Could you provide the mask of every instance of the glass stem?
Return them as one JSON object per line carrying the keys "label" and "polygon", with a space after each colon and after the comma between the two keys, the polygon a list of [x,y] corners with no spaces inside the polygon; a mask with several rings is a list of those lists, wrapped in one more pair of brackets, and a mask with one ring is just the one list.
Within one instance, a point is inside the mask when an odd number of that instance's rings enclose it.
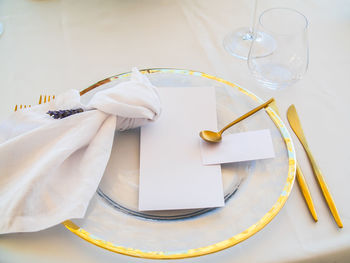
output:
{"label": "glass stem", "polygon": [[0,37],[2,35],[4,28],[2,21],[1,23],[0,21]]}
{"label": "glass stem", "polygon": [[253,37],[255,28],[256,20],[257,3],[257,0],[253,0],[253,8],[251,18],[251,24],[249,30],[250,35]]}

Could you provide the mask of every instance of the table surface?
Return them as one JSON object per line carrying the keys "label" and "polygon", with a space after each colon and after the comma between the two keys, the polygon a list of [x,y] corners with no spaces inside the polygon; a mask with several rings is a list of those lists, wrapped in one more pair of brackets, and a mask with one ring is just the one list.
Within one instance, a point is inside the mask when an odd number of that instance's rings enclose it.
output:
{"label": "table surface", "polygon": [[[220,77],[233,82],[252,91],[265,100],[274,96],[282,114],[290,104],[296,104],[309,144],[331,190],[344,225],[344,229],[338,229],[326,205],[301,145],[293,135],[298,160],[309,185],[319,217],[319,222],[315,223],[309,214],[299,188],[295,186],[284,208],[263,230],[247,240],[229,249],[210,255],[177,261],[191,262],[350,262],[350,256],[350,193],[349,189],[350,173],[348,168],[350,141],[345,139],[350,132],[349,74],[350,58],[350,2],[345,0],[328,1],[324,0],[296,1],[278,0],[258,1],[258,14],[268,8],[279,6],[294,8],[306,15],[309,20],[310,65],[304,78],[293,86],[281,91],[268,91],[257,84],[248,70],[246,62],[228,55],[221,46],[224,36],[234,29],[249,25],[253,1],[239,0],[137,0],[133,1],[117,0],[25,0],[9,1],[1,0],[0,5],[0,18],[5,30],[0,39],[0,120],[8,115],[16,104],[35,104],[39,94],[58,94],[71,88],[80,90],[108,76],[128,71],[135,66],[139,68],[166,67],[192,69]],[[34,233],[0,235],[0,262],[150,262],[113,253],[89,244],[65,229],[62,225]],[[283,113],[282,120],[287,121]]]}

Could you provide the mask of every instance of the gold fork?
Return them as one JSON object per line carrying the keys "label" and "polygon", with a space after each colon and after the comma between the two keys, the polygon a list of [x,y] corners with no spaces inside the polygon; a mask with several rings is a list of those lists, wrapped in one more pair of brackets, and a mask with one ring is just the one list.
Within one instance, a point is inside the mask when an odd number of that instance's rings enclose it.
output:
{"label": "gold fork", "polygon": [[[44,95],[40,95],[38,104],[40,105],[41,104],[48,102],[52,99],[52,100],[55,99],[55,95],[48,95],[50,96]],[[24,109],[28,107],[29,108],[32,106],[30,105],[25,105],[19,104],[21,105],[15,105],[15,107],[14,111],[16,111],[20,109]]]}
{"label": "gold fork", "polygon": [[306,152],[307,155],[311,164],[312,169],[322,191],[323,195],[332,214],[339,228],[343,228],[343,224],[333,198],[322,174],[322,173],[315,160],[307,143],[306,138],[303,131],[295,106],[291,105],[287,111],[287,118],[292,129],[301,143]]}
{"label": "gold fork", "polygon": [[[297,162],[296,167],[296,177],[302,193],[306,203],[313,218],[316,223],[318,220],[317,214],[316,211],[311,195],[310,191],[307,184],[304,176],[301,170]],[[279,112],[278,108],[274,100],[269,106],[274,110],[277,115],[280,115]]]}

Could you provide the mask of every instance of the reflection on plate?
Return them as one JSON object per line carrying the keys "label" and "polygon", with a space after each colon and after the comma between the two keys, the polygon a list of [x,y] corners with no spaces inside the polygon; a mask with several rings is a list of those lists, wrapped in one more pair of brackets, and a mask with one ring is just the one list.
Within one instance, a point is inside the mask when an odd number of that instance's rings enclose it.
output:
{"label": "reflection on plate", "polygon": [[[267,108],[233,127],[229,132],[233,133],[247,130],[270,129],[277,158],[222,165],[222,172],[225,196],[225,207],[213,209],[202,209],[138,212],[139,144],[139,129],[116,133],[111,157],[97,192],[90,204],[85,219],[69,220],[63,223],[69,230],[91,243],[115,252],[132,256],[148,258],[183,258],[203,255],[221,250],[234,245],[248,238],[266,226],[283,206],[291,191],[295,176],[295,155],[290,136],[281,120],[271,109]],[[219,128],[233,119],[248,111],[263,101],[250,92],[224,80],[199,72],[174,69],[148,69],[141,72],[147,74],[152,83],[159,88],[165,87],[214,86],[216,93],[218,124]],[[131,73],[124,73],[101,81],[82,91],[82,101],[88,101],[95,92],[108,88],[129,78]]]}

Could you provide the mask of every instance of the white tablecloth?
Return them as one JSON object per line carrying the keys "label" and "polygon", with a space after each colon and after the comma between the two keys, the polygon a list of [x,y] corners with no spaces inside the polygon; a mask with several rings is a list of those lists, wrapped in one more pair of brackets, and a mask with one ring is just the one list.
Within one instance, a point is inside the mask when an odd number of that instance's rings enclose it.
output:
{"label": "white tablecloth", "polygon": [[[252,91],[264,99],[275,96],[281,113],[285,113],[288,106],[294,102],[300,115],[309,144],[319,164],[335,200],[344,225],[344,229],[338,229],[329,211],[315,180],[305,153],[293,134],[298,159],[310,187],[319,217],[319,222],[315,224],[308,211],[299,188],[295,186],[284,208],[263,230],[242,243],[221,252],[197,258],[178,260],[185,262],[350,262],[350,192],[349,188],[350,174],[348,167],[350,143],[347,137],[350,133],[350,87],[350,2],[345,0],[328,1],[324,0],[297,1],[275,0],[258,1],[258,13],[267,8],[281,6],[294,8],[305,14],[309,20],[310,66],[305,78],[286,90],[273,92],[263,89],[255,82],[248,69],[245,61],[237,59],[227,54],[222,47],[222,41],[225,35],[235,28],[249,25],[253,1],[243,0],[139,0],[135,1],[117,0],[26,0],[4,1],[0,2],[0,21],[4,22],[5,32],[0,38],[0,120],[13,110],[15,104],[36,104],[39,94],[57,94],[72,88],[80,90],[106,77],[130,70],[134,65],[139,68],[168,67],[192,69],[220,77],[236,83]],[[0,235],[0,262],[150,262],[113,253],[89,244],[65,229],[62,225],[34,233]]]}

